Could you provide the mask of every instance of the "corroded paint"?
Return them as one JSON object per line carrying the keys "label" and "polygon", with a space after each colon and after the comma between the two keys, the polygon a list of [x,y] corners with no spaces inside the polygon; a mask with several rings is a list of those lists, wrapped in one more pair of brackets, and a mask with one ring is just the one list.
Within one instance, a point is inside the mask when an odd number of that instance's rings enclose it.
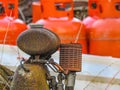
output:
{"label": "corroded paint", "polygon": [[18,36],[17,41],[17,45],[21,50],[30,55],[36,55],[45,56],[43,55],[47,56],[48,54],[48,56],[52,54],[59,48],[60,44],[60,40],[58,36],[53,32],[47,29],[43,28],[40,27],[40,25],[36,25],[35,24],[31,25],[31,28],[23,32]]}

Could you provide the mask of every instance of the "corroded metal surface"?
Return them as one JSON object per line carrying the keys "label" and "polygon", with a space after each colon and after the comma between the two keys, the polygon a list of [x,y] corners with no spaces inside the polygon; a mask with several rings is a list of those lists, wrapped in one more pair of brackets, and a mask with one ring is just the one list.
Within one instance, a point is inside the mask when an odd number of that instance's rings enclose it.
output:
{"label": "corroded metal surface", "polygon": [[64,69],[70,71],[68,70],[73,71],[81,71],[81,65],[82,61],[81,63],[82,59],[82,48],[80,44],[74,44],[70,43],[72,44],[62,44],[60,47],[60,64],[63,68]]}
{"label": "corroded metal surface", "polygon": [[27,30],[20,34],[17,40],[17,46],[26,53],[32,55],[42,55],[40,56],[44,55],[48,55],[48,54],[50,55],[55,52],[58,48],[60,44],[60,40],[58,36],[54,33],[44,28],[36,28],[28,30]]}
{"label": "corroded metal surface", "polygon": [[41,65],[31,64],[26,64],[24,65],[28,70],[29,68],[29,72],[25,72],[20,66],[18,67],[15,73],[14,78],[11,85],[11,89],[9,90],[49,90],[49,89],[46,78],[46,72],[44,68],[46,68]]}

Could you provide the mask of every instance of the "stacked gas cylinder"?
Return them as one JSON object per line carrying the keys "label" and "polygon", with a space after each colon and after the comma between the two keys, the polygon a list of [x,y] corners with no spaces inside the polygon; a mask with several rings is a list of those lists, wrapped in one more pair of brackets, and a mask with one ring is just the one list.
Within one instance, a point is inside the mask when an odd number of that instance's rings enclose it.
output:
{"label": "stacked gas cylinder", "polygon": [[120,57],[120,1],[118,0],[89,0],[88,9],[89,17],[88,17],[83,21],[86,26],[87,30],[88,38],[89,48],[89,52],[90,54],[106,56]]}
{"label": "stacked gas cylinder", "polygon": [[[120,53],[119,55],[120,49],[120,45],[119,47],[120,41],[120,33],[119,29],[120,23],[120,1],[118,0],[89,0],[88,3],[88,9],[89,17],[83,20],[83,23],[79,20],[73,17],[73,0],[41,0],[41,1],[37,3],[33,3],[33,22],[35,22],[38,24],[44,24],[44,27],[51,30],[57,34],[58,34],[63,44],[64,43],[70,43],[70,42],[74,43],[76,40],[77,38],[77,43],[81,43],[83,48],[83,53],[87,53],[95,55],[107,56],[120,57]],[[38,11],[39,9],[39,13]]]}
{"label": "stacked gas cylinder", "polygon": [[87,53],[86,38],[85,26],[83,24],[79,19],[72,17],[74,16],[73,13],[73,0],[40,0],[40,2],[36,3],[37,2],[33,3],[33,22],[36,22],[38,24],[44,24],[44,27],[51,30],[57,34],[60,38],[61,39],[61,43],[72,43],[76,42],[77,43],[81,43],[83,47],[83,53]]}
{"label": "stacked gas cylinder", "polygon": [[19,19],[18,18],[18,0],[8,0],[10,1],[4,0],[0,0],[0,44],[5,44],[16,45],[16,39],[19,34],[27,28],[27,26],[24,22]]}

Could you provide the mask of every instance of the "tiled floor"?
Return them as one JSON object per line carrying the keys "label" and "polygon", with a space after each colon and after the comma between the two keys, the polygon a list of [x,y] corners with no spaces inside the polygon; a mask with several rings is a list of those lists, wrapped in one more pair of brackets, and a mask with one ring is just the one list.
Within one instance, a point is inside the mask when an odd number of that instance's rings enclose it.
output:
{"label": "tiled floor", "polygon": [[[77,73],[77,79],[76,83],[75,90],[120,90],[120,85],[119,87],[120,81],[120,72],[119,74],[120,68],[120,60],[119,58],[105,57],[96,56],[88,55],[83,55],[82,64],[82,72]],[[18,59],[17,61],[18,51],[16,47],[9,46],[5,46],[4,49],[3,51],[2,48],[3,47],[0,47],[0,51],[2,51],[4,52],[0,52],[0,60],[2,57],[2,64],[11,66],[15,66],[18,65],[18,61],[19,63]],[[59,63],[59,54],[58,52],[53,55],[54,60]],[[113,84],[109,86],[108,89],[105,89],[111,80],[115,75],[115,79],[111,82]],[[26,55],[20,52],[21,56],[28,57],[28,55]]]}
{"label": "tiled floor", "polygon": [[[82,72],[77,73],[77,78],[75,90],[120,90],[120,60],[119,58],[105,57],[90,55],[83,55],[82,58],[83,58],[82,61]],[[59,53],[57,52],[53,57],[58,61]],[[114,76],[114,80],[113,78]]]}

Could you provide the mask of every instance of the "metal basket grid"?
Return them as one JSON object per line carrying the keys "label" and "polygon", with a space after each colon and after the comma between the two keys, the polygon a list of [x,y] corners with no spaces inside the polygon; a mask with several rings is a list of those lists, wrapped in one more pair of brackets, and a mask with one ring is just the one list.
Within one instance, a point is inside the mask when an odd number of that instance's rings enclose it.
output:
{"label": "metal basket grid", "polygon": [[61,44],[60,49],[60,63],[61,67],[65,70],[72,71],[81,71],[82,56],[82,49],[81,44],[69,43],[71,44]]}

